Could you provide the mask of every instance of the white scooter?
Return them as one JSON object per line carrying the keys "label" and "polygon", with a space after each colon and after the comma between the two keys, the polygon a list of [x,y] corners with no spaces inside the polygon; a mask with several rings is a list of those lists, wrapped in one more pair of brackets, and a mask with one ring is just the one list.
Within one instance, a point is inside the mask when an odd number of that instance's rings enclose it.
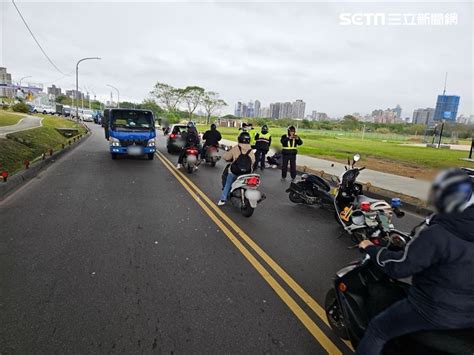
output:
{"label": "white scooter", "polygon": [[232,185],[229,198],[238,200],[242,215],[246,217],[251,217],[258,203],[262,201],[266,198],[265,194],[257,190],[260,183],[260,175],[256,174],[247,174],[237,177],[237,178]]}

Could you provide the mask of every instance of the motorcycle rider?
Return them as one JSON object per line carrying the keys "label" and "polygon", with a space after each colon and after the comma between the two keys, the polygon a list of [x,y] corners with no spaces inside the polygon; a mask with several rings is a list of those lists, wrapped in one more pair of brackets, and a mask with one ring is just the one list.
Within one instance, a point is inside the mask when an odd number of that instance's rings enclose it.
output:
{"label": "motorcycle rider", "polygon": [[185,157],[186,153],[186,148],[193,147],[199,148],[200,141],[198,132],[193,122],[189,121],[187,124],[187,130],[181,133],[181,137],[184,142],[184,146],[181,151],[178,159],[178,163],[176,167],[178,168],[178,169],[182,167],[183,159]]}
{"label": "motorcycle rider", "polygon": [[287,134],[283,135],[280,141],[282,145],[282,176],[281,180],[284,181],[286,180],[288,165],[288,161],[290,164],[290,174],[293,182],[296,177],[296,164],[297,146],[302,145],[303,141],[296,134],[296,128],[292,125],[288,127]]}
{"label": "motorcycle rider", "polygon": [[222,138],[221,134],[217,129],[217,128],[216,124],[212,123],[210,127],[210,130],[207,130],[204,134],[202,138],[205,141],[201,151],[201,159],[205,161],[207,147],[211,146],[215,146],[218,147],[219,143],[219,142]]}
{"label": "motorcycle rider", "polygon": [[[238,145],[234,146],[221,157],[228,162],[236,163],[241,155],[249,156],[250,160],[248,169],[250,174],[255,161],[255,156],[250,145],[250,136],[248,132],[244,131],[239,134],[238,139]],[[220,206],[225,205],[233,182],[235,181],[238,176],[232,172],[232,164],[229,164],[224,172],[225,177],[225,181],[220,199],[217,204]],[[245,159],[241,159],[242,161]]]}
{"label": "motorcycle rider", "polygon": [[256,151],[255,154],[256,160],[254,168],[255,170],[260,162],[261,171],[265,168],[266,153],[267,154],[271,145],[271,136],[268,129],[268,125],[263,125],[260,132],[256,133],[255,138],[255,147]]}
{"label": "motorcycle rider", "polygon": [[388,340],[406,334],[424,330],[458,329],[474,327],[474,200],[473,185],[468,175],[460,169],[449,169],[439,174],[433,182],[429,199],[437,212],[407,245],[404,251],[393,251],[373,244],[366,239],[358,245],[365,250],[384,272],[393,278],[402,278],[413,276],[407,298],[395,303],[372,319],[355,353],[363,355],[379,354]]}

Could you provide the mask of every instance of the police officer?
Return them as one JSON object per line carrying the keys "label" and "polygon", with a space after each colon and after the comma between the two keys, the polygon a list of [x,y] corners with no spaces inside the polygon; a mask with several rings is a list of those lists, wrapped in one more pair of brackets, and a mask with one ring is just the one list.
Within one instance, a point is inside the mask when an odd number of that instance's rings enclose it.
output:
{"label": "police officer", "polygon": [[254,170],[258,167],[259,163],[262,171],[265,167],[265,163],[266,155],[268,152],[271,145],[271,136],[268,129],[268,125],[263,125],[260,132],[256,133],[255,138],[255,147],[256,151],[255,155],[256,159],[255,163]]}
{"label": "police officer", "polygon": [[283,135],[280,141],[282,145],[282,181],[286,180],[288,165],[288,161],[290,164],[290,174],[293,182],[296,177],[296,164],[297,146],[304,144],[300,137],[297,136],[295,127],[292,125],[288,127],[287,134]]}

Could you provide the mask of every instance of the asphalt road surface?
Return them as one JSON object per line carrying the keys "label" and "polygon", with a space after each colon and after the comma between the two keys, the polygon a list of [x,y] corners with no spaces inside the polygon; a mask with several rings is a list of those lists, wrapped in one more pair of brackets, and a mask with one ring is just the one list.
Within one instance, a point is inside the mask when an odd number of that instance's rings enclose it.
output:
{"label": "asphalt road surface", "polygon": [[[361,256],[357,250],[347,248],[353,244],[348,237],[337,238],[341,231],[329,211],[292,204],[284,191],[288,184],[280,182],[278,170],[263,171],[261,188],[268,196],[251,218],[244,218],[232,204],[217,209],[223,163],[214,168],[203,166],[192,175],[177,173],[167,159],[175,164],[178,157],[165,154],[164,137],[158,136],[160,154],[152,161],[135,158],[111,160],[101,128],[91,124],[92,136],[21,189],[0,203],[0,350],[1,354],[52,353],[275,353],[350,353],[351,349],[330,331],[321,308],[334,273],[346,263]],[[419,217],[409,215],[396,223],[400,229],[407,230],[419,221]]]}

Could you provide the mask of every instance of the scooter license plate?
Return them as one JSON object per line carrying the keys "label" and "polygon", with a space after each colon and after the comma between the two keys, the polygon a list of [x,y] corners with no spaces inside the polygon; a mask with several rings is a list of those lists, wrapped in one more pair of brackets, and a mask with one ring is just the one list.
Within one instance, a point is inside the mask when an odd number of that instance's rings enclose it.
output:
{"label": "scooter license plate", "polygon": [[129,155],[141,155],[142,153],[142,148],[137,146],[132,146],[128,147],[127,151]]}

